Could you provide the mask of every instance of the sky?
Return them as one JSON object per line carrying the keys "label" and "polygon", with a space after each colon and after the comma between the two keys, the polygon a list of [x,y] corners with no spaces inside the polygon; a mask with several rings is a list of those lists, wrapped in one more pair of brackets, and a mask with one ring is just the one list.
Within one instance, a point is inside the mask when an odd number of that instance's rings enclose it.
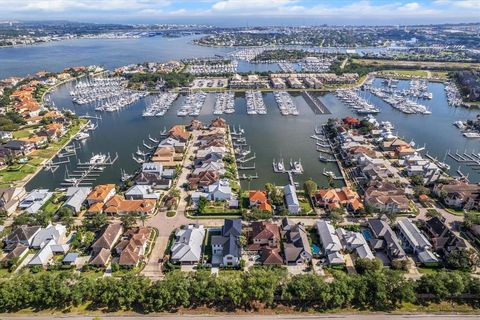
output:
{"label": "sky", "polygon": [[25,20],[67,20],[83,22],[118,23],[194,23],[243,26],[283,24],[308,25],[328,24],[333,25],[378,25],[480,22],[480,0],[363,0],[357,1],[347,0],[185,0],[0,0],[0,21]]}

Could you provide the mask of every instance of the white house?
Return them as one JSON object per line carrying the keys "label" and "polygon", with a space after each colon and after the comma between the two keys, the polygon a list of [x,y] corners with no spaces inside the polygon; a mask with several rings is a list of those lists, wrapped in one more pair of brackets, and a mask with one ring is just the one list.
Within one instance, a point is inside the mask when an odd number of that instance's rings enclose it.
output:
{"label": "white house", "polygon": [[51,192],[47,189],[35,189],[30,192],[21,200],[19,204],[19,208],[28,212],[29,213],[35,213],[53,196],[53,192]]}
{"label": "white house", "polygon": [[171,261],[175,263],[186,264],[194,264],[199,262],[201,257],[203,240],[205,236],[205,230],[203,225],[194,225],[190,224],[183,229],[177,229],[175,236],[175,241],[171,249]]}
{"label": "white house", "polygon": [[229,179],[220,179],[220,180],[204,188],[206,193],[208,193],[210,200],[215,201],[220,201],[231,200],[232,198],[233,197]]}
{"label": "white house", "polygon": [[295,186],[289,184],[284,187],[284,193],[286,205],[289,212],[290,213],[294,214],[298,214],[299,213],[301,209],[299,201],[296,193],[296,189]]}

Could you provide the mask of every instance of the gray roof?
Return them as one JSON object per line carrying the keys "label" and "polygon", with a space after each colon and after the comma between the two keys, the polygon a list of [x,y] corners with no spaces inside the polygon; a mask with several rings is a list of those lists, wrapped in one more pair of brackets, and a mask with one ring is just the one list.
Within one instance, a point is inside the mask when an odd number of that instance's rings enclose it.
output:
{"label": "gray roof", "polygon": [[197,225],[189,225],[184,229],[178,229],[176,233],[176,239],[171,249],[172,254],[170,258],[174,261],[190,263],[199,261],[201,257],[201,253],[202,245],[205,234],[205,230],[203,225],[195,226]]}
{"label": "gray roof", "polygon": [[296,190],[294,186],[289,184],[284,187],[284,192],[285,198],[287,205],[297,205],[298,207],[299,203],[298,198],[296,194]]}
{"label": "gray roof", "polygon": [[71,208],[77,213],[81,211],[82,206],[91,190],[91,188],[87,187],[71,187],[67,189],[67,193],[66,194],[68,198],[63,205],[63,206]]}
{"label": "gray roof", "polygon": [[406,256],[404,251],[400,244],[399,240],[394,232],[386,222],[380,219],[369,219],[368,224],[370,228],[373,232],[375,237],[380,238],[385,240],[385,248],[389,253],[392,258],[403,258]]}
{"label": "gray roof", "polygon": [[23,242],[27,242],[35,235],[39,232],[41,228],[38,226],[22,226],[18,227],[11,233],[6,237],[6,242],[9,243]]}
{"label": "gray roof", "polygon": [[319,220],[316,225],[318,234],[325,254],[329,254],[333,252],[339,252],[342,248],[341,242],[336,234],[334,229],[330,222],[325,220]]}
{"label": "gray roof", "polygon": [[231,235],[236,236],[240,236],[242,233],[242,223],[240,219],[225,219],[223,228],[222,229],[222,235],[226,237]]}
{"label": "gray roof", "polygon": [[431,248],[431,244],[421,232],[416,225],[411,222],[408,218],[404,218],[399,220],[397,224],[400,232],[406,239],[413,248],[420,249],[424,249]]}
{"label": "gray roof", "polygon": [[76,253],[72,252],[70,253],[69,253],[64,257],[63,262],[66,263],[74,263],[79,256],[79,253]]}

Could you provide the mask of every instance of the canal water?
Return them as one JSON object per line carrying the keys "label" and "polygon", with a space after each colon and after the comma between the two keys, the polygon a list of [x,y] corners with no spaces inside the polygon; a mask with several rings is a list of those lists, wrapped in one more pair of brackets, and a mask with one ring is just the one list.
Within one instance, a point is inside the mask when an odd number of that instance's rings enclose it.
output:
{"label": "canal water", "polygon": [[[223,116],[230,125],[240,126],[245,129],[247,142],[255,153],[255,170],[239,172],[248,174],[258,173],[260,178],[250,182],[250,188],[259,188],[270,182],[282,185],[288,182],[287,175],[273,172],[272,160],[282,158],[287,162],[291,159],[301,159],[305,171],[303,175],[295,176],[295,180],[302,183],[309,178],[313,179],[321,186],[328,186],[328,180],[323,174],[323,169],[332,171],[339,175],[336,164],[319,162],[314,140],[310,138],[316,126],[325,123],[329,117],[341,118],[353,113],[331,93],[319,97],[333,114],[327,115],[314,114],[301,95],[292,92],[293,99],[299,110],[300,115],[296,117],[281,115],[272,93],[263,93],[268,115],[247,115],[245,96],[238,92],[235,99],[236,113]],[[51,95],[57,106],[73,110],[78,115],[88,115],[100,114],[103,118],[89,139],[80,143],[81,148],[68,166],[62,166],[54,173],[42,171],[27,185],[27,189],[40,187],[53,188],[59,187],[65,176],[65,170],[73,171],[78,160],[87,161],[93,153],[118,153],[118,160],[113,166],[107,167],[95,183],[119,182],[121,169],[131,173],[140,166],[132,158],[132,154],[142,145],[142,141],[152,144],[148,139],[149,134],[156,139],[164,127],[168,128],[175,124],[188,124],[192,118],[177,117],[176,113],[186,97],[181,96],[177,99],[164,117],[152,118],[143,118],[144,102],[140,101],[118,112],[112,113],[95,113],[93,105],[79,106],[72,103],[69,94],[73,84],[69,83],[61,87]],[[448,149],[454,150],[480,151],[480,141],[463,137],[458,129],[451,124],[456,120],[473,119],[480,111],[449,107],[447,103],[442,83],[429,83],[429,89],[433,94],[433,99],[424,101],[432,110],[432,115],[408,115],[396,110],[374,96],[365,95],[382,110],[376,117],[381,121],[390,121],[394,124],[397,134],[409,141],[414,140],[417,147],[425,145],[430,155],[435,156],[442,160]],[[208,123],[215,117],[212,113],[216,94],[209,94],[198,120]],[[462,166],[461,171],[470,175],[471,180],[476,182],[480,181],[479,171],[469,170],[467,166]],[[460,165],[448,157],[444,160],[451,165],[453,175]],[[407,81],[400,81],[400,87],[409,85]],[[377,79],[374,85],[381,85],[381,81]],[[248,182],[244,182],[244,187],[248,187]]]}

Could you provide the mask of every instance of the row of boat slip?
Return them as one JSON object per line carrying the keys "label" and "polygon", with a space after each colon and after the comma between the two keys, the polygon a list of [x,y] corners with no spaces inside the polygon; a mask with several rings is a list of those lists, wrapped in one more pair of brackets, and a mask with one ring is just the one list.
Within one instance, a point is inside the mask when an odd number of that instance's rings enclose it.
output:
{"label": "row of boat slip", "polygon": [[302,174],[303,172],[303,166],[300,159],[297,161],[290,159],[289,166],[289,168],[286,167],[283,158],[278,161],[277,163],[275,159],[274,158],[272,163],[274,171],[275,172],[280,173],[291,172],[297,174]]}
{"label": "row of boat slip", "polygon": [[237,50],[231,53],[230,54],[231,57],[235,59],[241,60],[248,61],[254,60],[257,56],[258,55],[264,52],[268,48],[264,47],[260,47],[258,48],[248,48]]}
{"label": "row of boat slip", "polygon": [[187,97],[183,106],[181,106],[177,113],[178,116],[198,116],[205,102],[207,95],[207,93],[200,91],[196,92],[194,92],[189,94]]}
{"label": "row of boat slip", "polygon": [[159,116],[163,116],[168,111],[172,104],[178,97],[178,93],[165,92],[154,96],[150,96],[150,97],[146,99],[146,108],[143,114],[144,117]]}
{"label": "row of boat slip", "polygon": [[288,62],[278,62],[278,65],[283,72],[291,73],[295,73],[296,72],[295,67],[292,63]]}
{"label": "row of boat slip", "polygon": [[214,108],[213,114],[218,115],[220,115],[224,113],[226,114],[230,114],[235,112],[234,102],[235,98],[234,92],[221,92],[216,94],[216,100]]}
{"label": "row of boat slip", "polygon": [[218,74],[237,73],[238,61],[234,60],[234,61],[226,63],[222,62],[210,64],[205,63],[201,64],[192,64],[188,65],[187,70],[188,73],[196,75],[209,74]]}
{"label": "row of boat slip", "polygon": [[456,85],[452,82],[448,82],[445,86],[444,88],[447,98],[448,104],[455,107],[464,105],[462,97]]}
{"label": "row of boat slip", "polygon": [[93,103],[93,102],[118,96],[120,94],[125,90],[124,85],[124,79],[119,77],[113,78],[91,78],[83,79],[77,82],[73,90],[70,91],[70,94],[74,103],[81,104]]}
{"label": "row of boat slip", "polygon": [[284,115],[293,115],[297,116],[299,114],[298,110],[291,97],[289,93],[285,91],[278,91],[273,93],[278,106],[283,116]]}
{"label": "row of boat slip", "polygon": [[428,91],[428,82],[424,80],[421,80],[415,79],[410,81],[410,86],[406,93],[407,95],[418,98],[425,99],[430,99],[434,98],[432,93]]}
{"label": "row of boat slip", "polygon": [[426,106],[419,103],[410,99],[405,96],[399,95],[395,93],[393,94],[385,92],[382,88],[368,87],[367,89],[373,94],[383,100],[389,104],[394,108],[403,112],[407,114],[431,114],[431,111]]}
{"label": "row of boat slip", "polygon": [[148,95],[148,92],[139,92],[128,90],[126,90],[116,96],[100,101],[95,108],[96,111],[100,111],[115,112],[136,102],[147,95]]}
{"label": "row of boat slip", "polygon": [[262,94],[260,91],[254,91],[250,90],[245,92],[245,94],[247,106],[247,114],[251,115],[260,114],[262,115],[267,114],[267,110],[263,99]]}
{"label": "row of boat slip", "polygon": [[337,89],[336,92],[337,97],[351,108],[355,110],[356,113],[361,114],[371,114],[380,112],[380,110],[370,103],[365,100],[365,98],[361,97],[358,90],[350,89]]}

